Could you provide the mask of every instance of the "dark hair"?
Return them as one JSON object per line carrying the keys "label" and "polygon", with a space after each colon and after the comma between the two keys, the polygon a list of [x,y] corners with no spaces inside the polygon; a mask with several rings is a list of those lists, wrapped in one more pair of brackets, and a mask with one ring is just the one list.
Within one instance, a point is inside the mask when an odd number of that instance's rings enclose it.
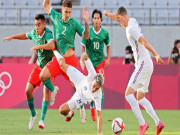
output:
{"label": "dark hair", "polygon": [[126,8],[125,8],[123,6],[119,7],[119,9],[117,11],[117,15],[122,15],[122,16],[127,14],[127,12]]}
{"label": "dark hair", "polygon": [[63,0],[62,5],[64,7],[72,8],[72,1],[70,0]]}
{"label": "dark hair", "polygon": [[174,47],[176,47],[179,42],[180,44],[180,40],[178,39],[174,41]]}
{"label": "dark hair", "polygon": [[129,52],[129,53],[133,54],[133,52],[131,46],[127,46],[125,50],[128,50]]}
{"label": "dark hair", "polygon": [[92,15],[92,19],[94,17],[94,13],[95,15],[96,13],[100,15],[101,21],[102,19],[102,12],[100,10],[96,9],[94,9]]}
{"label": "dark hair", "polygon": [[35,19],[35,20],[39,20],[40,19],[45,22],[45,16],[42,14],[36,14]]}

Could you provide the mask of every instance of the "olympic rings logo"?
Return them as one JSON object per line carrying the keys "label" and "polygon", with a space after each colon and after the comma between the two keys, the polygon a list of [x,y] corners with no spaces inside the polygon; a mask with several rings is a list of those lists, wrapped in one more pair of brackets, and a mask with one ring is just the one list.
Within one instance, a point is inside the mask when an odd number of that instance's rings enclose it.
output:
{"label": "olympic rings logo", "polygon": [[[12,83],[12,79],[11,75],[7,72],[2,72],[0,75],[0,88],[2,88],[2,92],[0,92],[0,96],[2,96],[4,94],[5,90],[9,88],[10,87]],[[9,83],[6,87],[5,84],[1,79],[2,76],[6,76],[4,75],[8,76],[9,80]]]}

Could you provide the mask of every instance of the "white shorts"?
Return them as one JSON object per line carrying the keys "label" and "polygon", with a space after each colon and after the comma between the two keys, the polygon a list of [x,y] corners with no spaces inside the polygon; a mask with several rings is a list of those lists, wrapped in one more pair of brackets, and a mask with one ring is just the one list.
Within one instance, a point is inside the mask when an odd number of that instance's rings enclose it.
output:
{"label": "white shorts", "polygon": [[148,91],[148,89],[151,77],[153,70],[153,64],[148,64],[148,65],[144,62],[142,62],[140,66],[136,67],[132,75],[131,76],[130,81],[129,79],[128,87],[130,87],[136,91],[144,93],[147,93]]}
{"label": "white shorts", "polygon": [[81,106],[85,104],[87,104],[87,102],[85,98],[80,95],[79,90],[76,90],[76,91],[72,98],[67,102],[70,110],[79,109],[80,107]]}

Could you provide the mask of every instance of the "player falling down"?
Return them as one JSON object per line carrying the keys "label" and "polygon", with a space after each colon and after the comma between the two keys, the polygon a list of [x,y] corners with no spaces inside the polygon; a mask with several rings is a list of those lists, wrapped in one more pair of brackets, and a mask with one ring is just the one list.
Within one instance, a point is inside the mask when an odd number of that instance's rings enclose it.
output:
{"label": "player falling down", "polygon": [[[81,43],[82,45],[82,53],[86,51],[97,73],[99,73],[103,74],[104,77],[104,69],[105,67],[108,68],[110,63],[110,59],[111,51],[109,34],[107,30],[102,27],[101,28],[102,17],[102,13],[100,10],[94,9],[92,15],[92,19],[93,25],[94,26],[90,27],[90,34],[89,39],[85,39],[83,38]],[[94,104],[94,102],[93,101],[90,105],[91,111],[91,117],[94,122],[96,119]],[[84,108],[82,108],[80,109],[81,115],[81,119],[82,123],[85,123],[86,121],[85,116],[86,116],[84,112],[85,112]],[[106,46],[107,50],[107,59],[105,62],[104,53],[104,45]],[[104,91],[102,91],[102,106],[103,108],[104,95]],[[84,69],[83,65],[81,63],[82,69]]]}
{"label": "player falling down", "polygon": [[[43,5],[44,9],[50,17],[53,23],[54,32],[54,36],[56,43],[57,51],[60,52],[65,59],[66,63],[73,66],[77,69],[77,60],[75,56],[75,46],[74,42],[76,33],[85,38],[89,38],[89,11],[87,7],[84,8],[83,11],[82,15],[85,22],[85,31],[82,26],[75,18],[71,18],[72,6],[72,1],[70,0],[63,0],[62,7],[61,12],[62,10],[62,14],[57,12],[52,8],[50,4],[50,0],[44,0],[44,1]],[[53,57],[51,62],[50,62],[45,66],[41,72],[41,74],[40,78],[43,82],[46,87],[52,91],[53,91],[52,96],[53,94],[53,102],[50,103],[50,105],[53,105],[55,101],[55,97],[58,91],[51,82],[50,77],[55,77],[60,74],[63,75],[66,80],[69,80],[69,78],[63,71],[60,67],[56,57]]]}
{"label": "player falling down", "polygon": [[[126,90],[125,97],[128,103],[130,104],[131,108],[139,122],[140,127],[139,130],[139,135],[144,135],[145,131],[149,128],[149,126],[142,116],[139,104],[143,106],[146,110],[149,115],[154,119],[156,126],[156,135],[159,135],[164,127],[164,124],[161,122],[151,104],[145,97],[145,95],[148,91],[148,88],[150,80],[153,70],[153,63],[150,55],[148,51],[149,50],[154,56],[155,57],[158,64],[163,64],[164,62],[163,61],[152,46],[151,45],[144,37],[141,31],[141,29],[138,23],[135,18],[129,18],[129,17],[125,8],[124,7],[120,7],[117,11],[117,13],[116,14],[112,13],[108,13],[107,9],[104,12],[105,15],[110,18],[116,21],[118,21],[123,28],[126,28],[126,35],[129,42],[132,48],[135,60],[135,69],[130,79]],[[136,92],[137,99],[133,96]]]}
{"label": "player falling down", "polygon": [[[32,51],[36,51],[37,49],[38,55],[38,59],[36,64],[29,77],[26,87],[25,92],[26,92],[27,100],[28,105],[31,112],[31,115],[29,123],[29,130],[31,130],[32,129],[36,118],[38,114],[37,113],[34,106],[34,101],[33,92],[36,86],[40,86],[41,80],[39,79],[40,73],[43,68],[48,62],[52,60],[53,51],[51,50],[55,48],[55,46],[53,38],[52,33],[46,26],[45,22],[45,18],[43,14],[37,14],[35,17],[35,29],[27,33],[23,33],[6,37],[2,41],[15,39],[24,40],[29,39],[34,41],[36,45],[37,46],[32,47],[31,50]],[[49,91],[44,85],[43,93],[42,110],[41,117],[39,123],[39,128],[43,128],[44,126],[44,121],[46,113],[48,108],[49,100]],[[54,78],[51,78],[52,82]]]}
{"label": "player falling down", "polygon": [[102,87],[104,83],[104,79],[103,75],[99,73],[97,74],[91,62],[86,53],[83,53],[81,56],[81,61],[84,62],[88,71],[88,76],[83,75],[80,71],[73,67],[73,66],[66,64],[65,60],[57,51],[55,54],[58,61],[59,61],[61,69],[67,74],[70,79],[71,82],[75,85],[76,91],[75,93],[69,101],[61,105],[59,109],[60,114],[62,114],[66,117],[65,120],[69,122],[74,115],[73,109],[79,109],[80,107],[81,106],[85,104],[90,103],[94,100],[97,112],[98,134],[101,134],[102,119],[101,112],[101,104],[102,92],[101,87]]}

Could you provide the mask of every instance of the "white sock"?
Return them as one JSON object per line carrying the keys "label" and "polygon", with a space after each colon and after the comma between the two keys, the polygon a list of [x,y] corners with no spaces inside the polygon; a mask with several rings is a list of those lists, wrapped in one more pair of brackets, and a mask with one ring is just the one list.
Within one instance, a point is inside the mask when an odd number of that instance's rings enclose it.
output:
{"label": "white sock", "polygon": [[67,117],[71,117],[72,115],[72,111],[69,111],[68,115],[64,116]]}
{"label": "white sock", "polygon": [[58,63],[61,57],[62,59],[63,57],[59,52],[55,50],[56,51],[53,51],[55,56],[56,56]]}
{"label": "white sock", "polygon": [[143,117],[138,103],[133,94],[131,94],[125,97],[128,103],[130,104],[131,108],[139,122],[139,125],[144,125],[145,123],[145,121]]}
{"label": "white sock", "polygon": [[156,125],[158,125],[160,120],[159,119],[156,113],[153,108],[151,103],[144,97],[145,98],[143,98],[137,102],[139,103],[139,104],[143,106],[146,110],[146,111],[154,120]]}

